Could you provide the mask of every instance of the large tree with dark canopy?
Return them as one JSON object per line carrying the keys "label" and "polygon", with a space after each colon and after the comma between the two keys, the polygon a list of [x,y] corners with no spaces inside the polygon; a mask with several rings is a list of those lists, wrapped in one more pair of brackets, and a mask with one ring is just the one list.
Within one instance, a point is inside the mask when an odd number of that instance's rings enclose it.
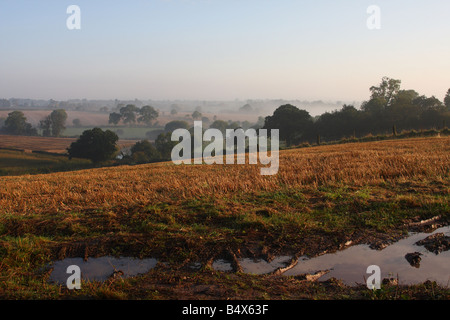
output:
{"label": "large tree with dark canopy", "polygon": [[98,128],[84,131],[78,140],[72,143],[68,149],[69,157],[85,158],[92,160],[95,164],[112,159],[118,151],[117,145],[116,144],[119,138],[115,133],[110,130],[103,131],[102,129]]}
{"label": "large tree with dark canopy", "polygon": [[152,121],[156,119],[159,115],[158,111],[155,110],[152,106],[146,105],[147,106],[143,106],[139,111],[140,116],[137,120],[146,124],[149,125],[153,122]]}
{"label": "large tree with dark canopy", "polygon": [[306,132],[310,130],[313,123],[309,112],[299,109],[291,104],[287,104],[281,106],[275,110],[272,116],[267,116],[265,119],[265,123],[263,129],[279,129],[279,136],[280,140],[285,140],[287,145],[289,146],[299,141]]}
{"label": "large tree with dark canopy", "polygon": [[3,131],[6,133],[14,135],[37,135],[37,129],[33,128],[31,124],[26,122],[26,118],[23,112],[19,111],[14,111],[10,113],[9,112],[8,116],[4,122],[4,126]]}
{"label": "large tree with dark canopy", "polygon": [[223,135],[224,134],[225,134],[227,128],[229,128],[227,122],[222,120],[215,120],[210,126],[210,128],[217,129],[221,131]]}
{"label": "large tree with dark canopy", "polygon": [[112,124],[117,125],[120,121],[122,117],[123,116],[119,113],[114,112],[109,115],[109,124]]}
{"label": "large tree with dark canopy", "polygon": [[190,126],[188,122],[181,120],[174,120],[169,122],[165,125],[165,126],[164,130],[167,132],[172,132],[177,129],[181,128],[185,129],[189,129]]}
{"label": "large tree with dark canopy", "polygon": [[385,107],[389,106],[395,98],[400,89],[401,84],[401,80],[389,78],[390,77],[383,77],[381,83],[377,86],[372,86],[370,89],[371,95],[371,99],[376,99],[376,98],[384,100]]}
{"label": "large tree with dark canopy", "polygon": [[172,133],[170,132],[166,132],[158,135],[157,139],[155,141],[155,146],[156,148],[160,154],[162,159],[165,160],[170,160],[171,158],[171,154],[173,147],[179,143],[171,140]]}
{"label": "large tree with dark canopy", "polygon": [[131,156],[133,160],[137,163],[145,163],[155,161],[161,159],[161,155],[154,145],[150,142],[148,140],[144,140],[136,143],[131,149]]}
{"label": "large tree with dark canopy", "polygon": [[140,109],[136,107],[136,106],[132,104],[129,104],[124,107],[120,108],[119,112],[120,112],[122,119],[125,124],[134,123],[136,122],[136,113],[139,112]]}

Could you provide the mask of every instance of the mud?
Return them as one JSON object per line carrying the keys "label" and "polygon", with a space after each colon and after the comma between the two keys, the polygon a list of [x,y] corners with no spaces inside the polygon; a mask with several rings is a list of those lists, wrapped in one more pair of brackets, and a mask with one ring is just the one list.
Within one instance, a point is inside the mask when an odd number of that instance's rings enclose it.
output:
{"label": "mud", "polygon": [[[353,241],[348,241],[338,246],[341,250],[319,252],[313,257],[298,254],[273,256],[268,254],[255,257],[242,257],[242,251],[233,249],[229,247],[215,259],[210,259],[206,261],[193,261],[180,265],[160,262],[160,265],[178,272],[182,269],[196,272],[208,269],[226,273],[239,273],[257,275],[277,275],[294,276],[299,279],[309,281],[324,281],[334,278],[341,280],[346,285],[354,285],[363,284],[367,275],[366,270],[369,265],[379,265],[382,271],[383,278],[390,279],[390,283],[415,284],[430,280],[435,281],[439,284],[445,286],[450,283],[450,252],[443,247],[450,233],[450,227],[442,227],[430,233],[413,233],[394,243],[378,250],[373,249],[371,245],[367,244],[352,245]],[[68,263],[79,264],[86,276],[89,272],[95,275],[86,278],[103,281],[113,276],[124,277],[134,274],[128,270],[134,267],[129,265],[131,258],[127,258],[123,261],[114,257],[90,258],[68,258],[54,262],[54,267],[61,279],[68,279],[64,271]],[[155,267],[157,260],[152,258],[143,263],[148,267],[147,271]],[[107,259],[90,267],[88,263],[102,260]],[[260,252],[266,252],[267,248],[263,247]],[[440,251],[439,255],[435,254],[436,250]]]}
{"label": "mud", "polygon": [[446,236],[442,233],[437,233],[417,242],[416,241],[416,245],[423,246],[429,251],[435,253],[436,255],[442,252],[448,251],[450,248],[450,236]]}

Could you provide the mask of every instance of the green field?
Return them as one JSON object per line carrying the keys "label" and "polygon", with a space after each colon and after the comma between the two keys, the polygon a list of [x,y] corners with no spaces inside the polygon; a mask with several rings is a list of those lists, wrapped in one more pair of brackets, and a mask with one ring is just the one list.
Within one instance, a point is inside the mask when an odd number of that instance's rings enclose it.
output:
{"label": "green field", "polygon": [[[119,126],[116,127],[112,126],[99,126],[103,130],[110,130],[117,133],[120,139],[125,139],[125,140],[129,139],[133,140],[146,139],[155,140],[150,138],[145,134],[150,131],[155,131],[162,130],[162,128],[137,127],[133,127]],[[78,127],[80,128],[73,127],[69,127],[64,130],[63,135],[67,137],[75,137],[79,136],[86,130],[93,129],[90,127]]]}
{"label": "green field", "polygon": [[75,159],[69,160],[67,156],[42,153],[35,153],[11,150],[4,149],[0,149],[0,176],[46,173],[91,168],[93,166],[91,160],[81,159]]}

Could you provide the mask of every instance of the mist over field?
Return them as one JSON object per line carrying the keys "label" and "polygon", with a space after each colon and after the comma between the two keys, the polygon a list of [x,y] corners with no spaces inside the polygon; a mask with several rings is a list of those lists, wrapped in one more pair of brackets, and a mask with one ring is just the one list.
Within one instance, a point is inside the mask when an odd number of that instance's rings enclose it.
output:
{"label": "mist over field", "polygon": [[[298,106],[309,111],[312,116],[317,116],[325,112],[333,111],[341,108],[343,104],[347,103],[359,106],[360,102],[354,101],[350,102],[334,101],[336,102],[295,100],[294,101],[280,100],[212,101],[197,100],[189,101],[164,101],[142,100],[137,99],[124,101],[114,100],[71,100],[58,102],[58,107],[66,108],[68,113],[68,123],[72,123],[73,119],[79,118],[84,125],[91,126],[107,125],[108,119],[108,110],[114,110],[119,103],[124,104],[134,104],[138,107],[145,105],[151,105],[161,111],[161,115],[169,114],[173,106],[178,106],[181,113],[191,113],[197,108],[201,108],[202,112],[209,115],[215,115],[225,120],[226,119],[256,121],[260,115],[264,117],[272,113],[279,105],[290,103]],[[37,126],[39,122],[53,106],[51,100],[41,100],[9,98],[11,102],[8,107],[0,106],[0,117],[6,118],[8,113],[12,110],[22,110],[31,124]],[[242,107],[247,104],[251,105],[253,110],[244,112],[238,110]]]}

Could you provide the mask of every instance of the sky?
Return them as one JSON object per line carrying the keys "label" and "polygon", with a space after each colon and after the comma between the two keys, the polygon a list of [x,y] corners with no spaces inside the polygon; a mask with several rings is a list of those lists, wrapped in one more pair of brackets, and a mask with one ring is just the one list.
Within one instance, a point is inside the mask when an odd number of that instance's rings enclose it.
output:
{"label": "sky", "polygon": [[[113,0],[70,0],[0,0],[0,98],[69,99],[233,100],[238,99],[291,99],[337,101],[366,101],[370,95],[369,88],[380,83],[383,76],[402,80],[402,89],[413,89],[427,96],[433,95],[442,100],[450,84],[450,1],[446,0],[338,0]],[[66,10],[71,4],[80,7],[80,30],[70,30],[65,22],[72,16]],[[374,16],[366,11],[371,4],[380,8],[380,29],[369,29],[367,23]]]}

